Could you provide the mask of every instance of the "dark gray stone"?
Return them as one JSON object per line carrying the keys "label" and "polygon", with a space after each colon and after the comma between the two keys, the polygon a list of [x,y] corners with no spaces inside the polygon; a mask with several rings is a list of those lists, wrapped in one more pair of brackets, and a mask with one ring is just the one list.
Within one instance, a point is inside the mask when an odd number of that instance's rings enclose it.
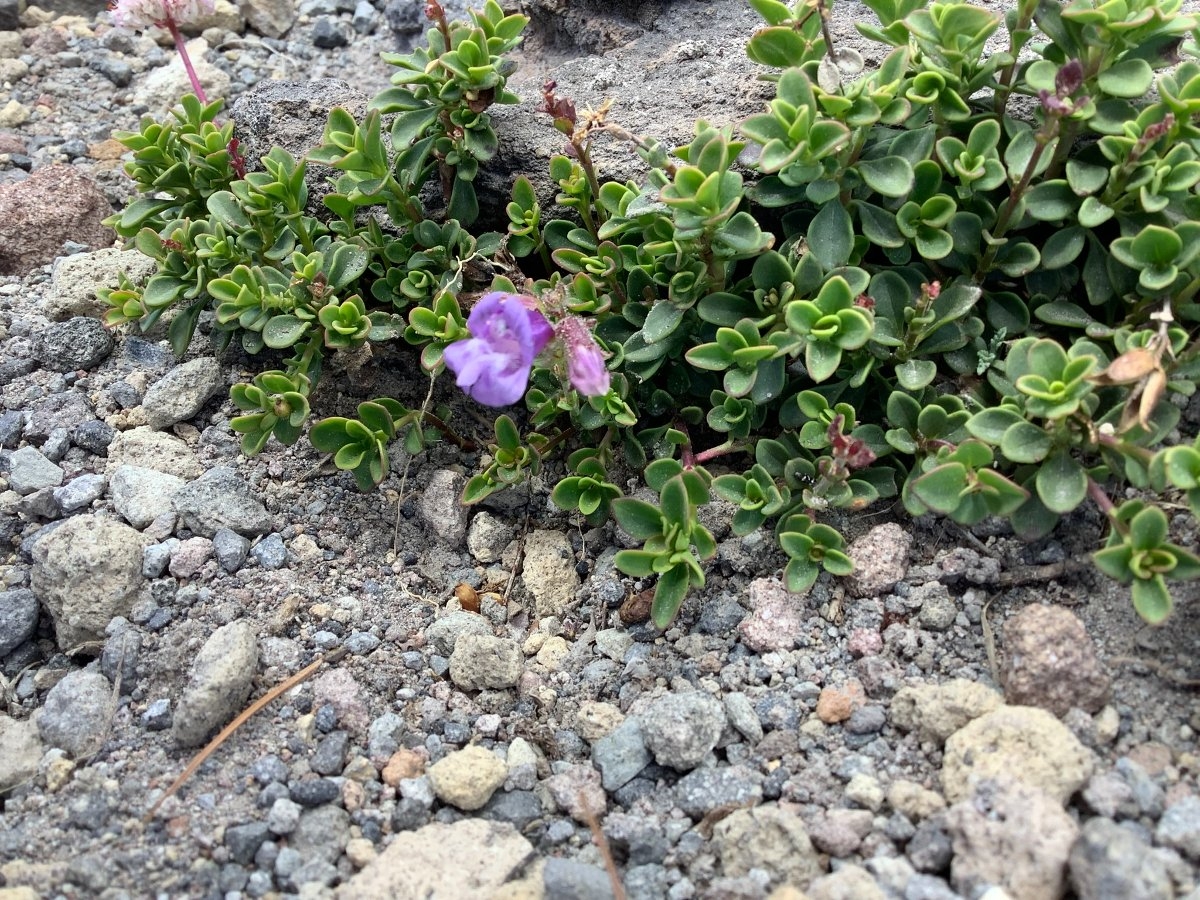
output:
{"label": "dark gray stone", "polygon": [[949,865],[953,854],[952,842],[941,816],[933,816],[919,824],[906,849],[906,855],[919,872],[933,873],[943,872]]}
{"label": "dark gray stone", "polygon": [[348,733],[344,731],[333,731],[320,741],[309,762],[311,769],[321,775],[331,776],[340,775],[344,766],[350,742]]}
{"label": "dark gray stone", "polygon": [[327,778],[306,779],[294,782],[289,787],[291,799],[302,806],[310,808],[335,801],[341,794],[337,783]]}
{"label": "dark gray stone", "polygon": [[215,556],[222,569],[230,573],[238,571],[246,561],[250,547],[250,541],[230,528],[222,527],[216,530],[212,538]]}
{"label": "dark gray stone", "polygon": [[641,724],[636,718],[627,718],[612,732],[596,741],[592,749],[592,761],[601,774],[602,783],[605,791],[615,791],[634,779],[652,760],[650,752],[647,748]]}
{"label": "dark gray stone", "polygon": [[40,607],[36,596],[29,589],[18,589],[0,593],[0,658],[4,657],[20,646],[34,634],[37,625]]}
{"label": "dark gray stone", "polygon": [[75,427],[72,433],[72,439],[76,446],[100,456],[105,456],[109,446],[115,438],[115,430],[106,423],[98,419],[92,419]]}
{"label": "dark gray stone", "polygon": [[252,822],[227,828],[225,832],[225,844],[233,860],[243,865],[247,865],[251,863],[263,842],[269,837],[270,832],[265,822]]}
{"label": "dark gray stone", "polygon": [[543,875],[543,884],[545,892],[545,900],[610,900],[613,896],[612,888],[607,873],[599,867],[557,857],[551,857],[546,862]]}
{"label": "dark gray stone", "polygon": [[18,445],[22,433],[25,426],[25,412],[17,410],[0,413],[0,447],[11,449],[15,449]]}
{"label": "dark gray stone", "polygon": [[114,340],[110,331],[97,319],[86,317],[76,317],[63,322],[50,324],[40,331],[35,348],[35,356],[44,367],[59,372],[67,372],[79,369],[91,369],[109,356],[114,348]]}
{"label": "dark gray stone", "polygon": [[288,552],[281,535],[273,532],[251,548],[249,554],[259,563],[260,567],[266,570],[278,570],[288,563]]}
{"label": "dark gray stone", "polygon": [[68,674],[51,689],[37,718],[38,729],[44,743],[51,747],[58,747],[77,759],[96,752],[102,744],[108,732],[115,704],[110,683],[102,674],[92,671],[76,671]]}
{"label": "dark gray stone", "polygon": [[142,714],[141,719],[142,725],[150,731],[161,731],[169,729],[172,723],[171,704],[168,698],[160,698],[151,702]]}
{"label": "dark gray stone", "polygon": [[679,781],[674,788],[675,804],[691,817],[698,820],[717,807],[733,804],[740,805],[757,804],[762,798],[761,777],[744,766],[737,765],[728,767],[695,769]]}
{"label": "dark gray stone", "polygon": [[522,831],[528,826],[544,816],[541,802],[533,791],[518,790],[514,791],[495,793],[484,808],[477,814],[482,818],[510,823]]}
{"label": "dark gray stone", "polygon": [[131,65],[125,60],[113,54],[98,54],[90,58],[88,62],[89,67],[104,76],[116,87],[120,88],[127,87],[133,79],[133,70]]}
{"label": "dark gray stone", "polygon": [[414,798],[401,798],[396,804],[392,814],[391,821],[393,830],[397,832],[415,830],[422,827],[429,822],[431,817],[430,812],[420,801]]}
{"label": "dark gray stone", "polygon": [[212,538],[218,529],[226,527],[248,538],[264,533],[271,528],[271,517],[263,506],[253,495],[245,481],[231,468],[219,465],[175,493],[173,503],[185,526],[202,536]]}
{"label": "dark gray stone", "polygon": [[323,49],[334,49],[348,45],[353,32],[341,21],[331,16],[319,16],[315,21],[313,26],[312,39],[314,46]]}
{"label": "dark gray stone", "polygon": [[61,510],[55,498],[56,488],[44,487],[27,496],[23,497],[18,504],[18,512],[27,519],[44,521],[57,520],[61,515]]}

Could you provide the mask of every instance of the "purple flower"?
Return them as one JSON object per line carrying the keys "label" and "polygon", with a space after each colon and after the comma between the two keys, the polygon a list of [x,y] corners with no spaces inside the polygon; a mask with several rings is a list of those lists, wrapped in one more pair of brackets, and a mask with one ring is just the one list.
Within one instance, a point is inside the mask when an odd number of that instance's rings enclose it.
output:
{"label": "purple flower", "polygon": [[506,406],[518,402],[525,392],[534,358],[553,336],[553,329],[539,311],[527,308],[520,296],[494,291],[482,297],[472,309],[466,324],[473,337],[455,342],[446,347],[443,356],[445,363],[457,376],[457,385],[479,403],[494,407]]}
{"label": "purple flower", "polygon": [[603,354],[586,325],[577,317],[567,317],[557,324],[556,333],[564,346],[568,365],[568,376],[573,387],[585,396],[602,396],[608,393],[610,386],[610,374],[606,368]]}

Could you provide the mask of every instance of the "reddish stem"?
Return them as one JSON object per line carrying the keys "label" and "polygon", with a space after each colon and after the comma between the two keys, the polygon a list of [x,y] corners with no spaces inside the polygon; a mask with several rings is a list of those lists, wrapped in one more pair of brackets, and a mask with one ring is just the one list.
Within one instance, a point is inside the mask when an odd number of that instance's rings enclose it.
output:
{"label": "reddish stem", "polygon": [[174,40],[176,48],[180,56],[195,94],[202,104],[207,105],[208,101],[200,81],[190,59],[185,40],[174,20],[169,16],[160,24],[167,28]]}

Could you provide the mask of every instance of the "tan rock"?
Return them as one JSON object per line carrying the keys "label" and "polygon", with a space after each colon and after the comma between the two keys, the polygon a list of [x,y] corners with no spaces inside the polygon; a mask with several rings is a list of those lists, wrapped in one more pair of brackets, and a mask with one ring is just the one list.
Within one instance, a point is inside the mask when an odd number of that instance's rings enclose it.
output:
{"label": "tan rock", "polygon": [[451,753],[428,768],[427,772],[435,793],[440,800],[462,810],[471,811],[482,808],[507,778],[508,766],[495,754],[484,748],[473,745]]}
{"label": "tan rock", "polygon": [[921,740],[940,744],[970,721],[995,709],[1002,704],[1002,699],[997,692],[981,684],[964,679],[955,679],[942,684],[908,686],[897,692],[893,698],[890,709],[890,720],[903,731],[916,731]]}
{"label": "tan rock", "polygon": [[1094,768],[1094,757],[1063,724],[1046,711],[1035,707],[1003,706],[969,723],[946,741],[942,772],[943,792],[951,803],[963,800],[972,794],[972,784],[981,780],[1010,776],[1045,792],[1063,804],[1088,780]]}
{"label": "tan rock", "polygon": [[[477,898],[516,900],[540,898],[540,873],[530,871],[535,853],[533,846],[509,823],[494,823],[479,819],[465,819],[450,825],[434,823],[414,831],[399,834],[386,849],[336,891],[337,900],[391,900],[414,897]],[[510,893],[520,883],[522,893]]]}

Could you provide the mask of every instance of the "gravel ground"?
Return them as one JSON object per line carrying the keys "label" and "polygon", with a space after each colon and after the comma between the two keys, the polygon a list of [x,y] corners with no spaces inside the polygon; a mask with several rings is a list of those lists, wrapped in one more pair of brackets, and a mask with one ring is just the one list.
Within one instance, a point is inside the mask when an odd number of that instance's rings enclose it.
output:
{"label": "gravel ground", "polygon": [[[629,898],[683,898],[1199,900],[1200,799],[1197,795],[1196,592],[1186,588],[1170,628],[1143,628],[1120,587],[1075,564],[1100,541],[1098,516],[1079,513],[1048,540],[1027,546],[990,521],[970,531],[877,508],[834,522],[852,538],[858,573],[792,596],[777,581],[783,560],[763,536],[732,537],[721,503],[706,512],[720,544],[707,579],[666,634],[637,621],[645,585],[612,568],[623,535],[563,515],[548,501],[553,472],[467,512],[455,500],[479,459],[442,446],[409,460],[397,449],[392,477],[364,496],[305,444],[239,456],[227,388],[262,366],[234,353],[215,359],[202,332],[179,363],[159,336],[108,332],[95,321],[94,288],[146,269],[136,255],[107,248],[95,221],[131,196],[110,134],[167,109],[183,83],[163,42],[118,31],[65,7],[27,10],[0,35],[0,266],[0,764],[0,900],[91,897],[602,898],[612,895],[598,828]],[[739,51],[754,19],[733,0],[630,5],[536,1],[517,91],[528,98],[551,73],[583,104],[616,94],[622,123],[678,142],[698,114],[728,122],[760,105],[764,91]],[[417,35],[419,2],[255,1],[220,8],[196,47],[203,76],[246,123],[284,98],[351,99],[348,87],[272,86],[273,81],[343,78],[368,95],[387,80],[377,52],[404,46]],[[384,350],[355,371],[332,367],[312,400],[319,416],[341,413],[379,393],[419,402],[427,387],[405,350]],[[499,186],[520,166],[535,176],[555,138],[533,119],[533,100],[497,116],[510,129],[490,177]],[[327,663],[245,723],[181,789],[146,816],[199,747],[258,697],[322,657]],[[864,8],[847,2],[834,27],[845,36]],[[289,129],[276,121],[246,140],[267,145]],[[1194,547],[1195,524],[1179,515],[1177,539]],[[613,147],[607,165],[631,164]]]}

